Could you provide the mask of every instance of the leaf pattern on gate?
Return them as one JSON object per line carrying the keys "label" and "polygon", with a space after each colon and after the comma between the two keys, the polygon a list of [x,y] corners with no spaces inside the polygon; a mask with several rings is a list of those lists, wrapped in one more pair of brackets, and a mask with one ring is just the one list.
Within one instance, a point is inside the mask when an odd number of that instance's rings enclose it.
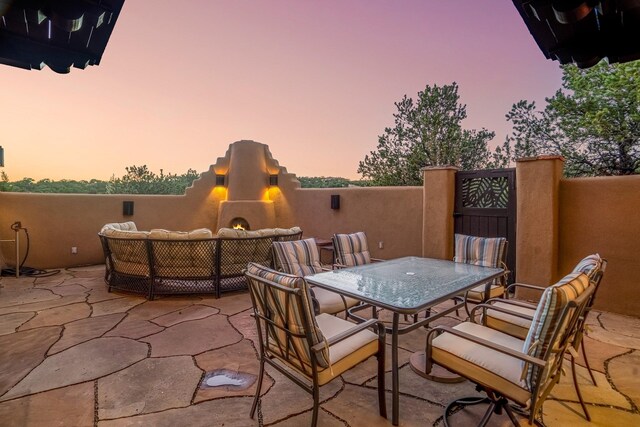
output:
{"label": "leaf pattern on gate", "polygon": [[462,186],[462,201],[463,207],[486,208],[507,208],[509,197],[508,179],[505,175],[498,177],[489,177],[467,178],[463,179]]}

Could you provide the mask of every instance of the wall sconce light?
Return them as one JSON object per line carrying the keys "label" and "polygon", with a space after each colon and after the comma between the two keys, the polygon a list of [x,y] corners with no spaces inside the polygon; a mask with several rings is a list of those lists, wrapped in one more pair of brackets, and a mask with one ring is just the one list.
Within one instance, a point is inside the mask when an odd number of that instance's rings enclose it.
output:
{"label": "wall sconce light", "polygon": [[278,186],[278,175],[276,174],[272,174],[274,175],[269,175],[269,186]]}
{"label": "wall sconce light", "polygon": [[335,210],[339,210],[340,208],[340,195],[331,195],[331,209]]}
{"label": "wall sconce light", "polygon": [[134,213],[134,202],[132,201],[123,201],[123,216],[132,216]]}
{"label": "wall sconce light", "polygon": [[225,186],[225,175],[217,174],[216,175],[215,185],[217,186]]}

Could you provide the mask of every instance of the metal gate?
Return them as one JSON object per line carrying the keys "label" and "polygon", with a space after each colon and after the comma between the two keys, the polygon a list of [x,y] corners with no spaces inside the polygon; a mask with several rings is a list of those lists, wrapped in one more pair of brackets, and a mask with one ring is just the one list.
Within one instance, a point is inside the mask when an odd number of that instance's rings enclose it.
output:
{"label": "metal gate", "polygon": [[510,283],[514,281],[516,270],[516,197],[515,169],[497,169],[493,170],[465,171],[457,172],[456,179],[454,221],[454,229],[456,233],[485,237],[506,237],[508,242],[507,265],[512,273],[509,279]]}

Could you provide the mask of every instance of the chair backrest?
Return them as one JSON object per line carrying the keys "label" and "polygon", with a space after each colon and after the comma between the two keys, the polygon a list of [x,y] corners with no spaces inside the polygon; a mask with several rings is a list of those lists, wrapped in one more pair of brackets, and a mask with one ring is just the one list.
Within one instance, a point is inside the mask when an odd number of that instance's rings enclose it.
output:
{"label": "chair backrest", "polygon": [[317,365],[325,368],[329,366],[329,356],[328,349],[315,353],[311,351],[311,347],[326,340],[318,326],[313,313],[308,285],[301,277],[278,272],[256,263],[249,263],[245,274],[248,280],[250,292],[257,323],[261,352],[267,351],[290,363],[308,375],[312,375]]}
{"label": "chair backrest", "polygon": [[571,273],[544,291],[536,309],[529,332],[524,342],[523,352],[548,362],[543,370],[536,366],[523,364],[523,379],[525,387],[532,391],[538,387],[543,387],[547,381],[561,365],[561,361],[566,349],[576,332],[577,323],[595,287],[590,285],[590,279],[583,273]]}
{"label": "chair backrest", "polygon": [[594,290],[586,306],[583,314],[578,321],[577,330],[572,345],[577,351],[582,343],[587,317],[594,304],[596,295],[607,266],[607,260],[600,257],[600,255],[596,253],[583,258],[576,266],[572,272],[582,272],[586,274],[594,285]]}
{"label": "chair backrest", "polygon": [[455,234],[455,238],[454,261],[456,262],[488,267],[502,267],[505,261],[507,241],[504,237],[491,238],[472,236],[461,234]]}
{"label": "chair backrest", "polygon": [[574,268],[571,273],[585,273],[592,281],[599,271],[603,270],[603,265],[606,261],[603,260],[598,253],[596,253],[587,256],[580,261]]}
{"label": "chair backrest", "polygon": [[363,232],[356,232],[358,233],[346,234],[334,234],[332,239],[335,257],[337,263],[346,266],[357,266],[371,263],[371,257],[368,246],[366,234]]}
{"label": "chair backrest", "polygon": [[321,272],[322,270],[319,253],[315,240],[312,238],[308,239],[291,241],[277,241],[273,242],[273,247],[276,264],[283,272],[302,277]]}

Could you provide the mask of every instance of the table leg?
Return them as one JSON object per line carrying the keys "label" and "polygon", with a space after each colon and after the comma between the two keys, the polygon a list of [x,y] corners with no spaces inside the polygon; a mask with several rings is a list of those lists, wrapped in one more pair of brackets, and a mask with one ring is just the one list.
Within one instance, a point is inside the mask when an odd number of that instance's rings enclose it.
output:
{"label": "table leg", "polygon": [[399,379],[398,356],[398,339],[399,313],[394,312],[393,316],[392,335],[392,424],[397,427],[399,423]]}

